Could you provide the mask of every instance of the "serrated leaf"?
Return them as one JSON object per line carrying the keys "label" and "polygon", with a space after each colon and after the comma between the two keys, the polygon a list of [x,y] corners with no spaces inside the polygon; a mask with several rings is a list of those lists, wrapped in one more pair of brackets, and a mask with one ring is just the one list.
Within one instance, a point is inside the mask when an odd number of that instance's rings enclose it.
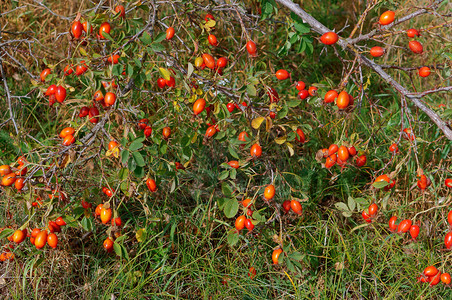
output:
{"label": "serrated leaf", "polygon": [[223,182],[222,185],[222,193],[227,197],[233,196],[232,195],[233,190],[232,189],[227,182]]}
{"label": "serrated leaf", "polygon": [[287,139],[287,137],[285,136],[281,136],[283,137],[279,137],[275,139],[275,142],[280,145],[284,143]]}
{"label": "serrated leaf", "polygon": [[126,168],[122,168],[119,172],[118,177],[119,175],[119,178],[121,181],[127,179],[129,174],[129,170]]}
{"label": "serrated leaf", "polygon": [[142,242],[146,239],[146,228],[142,228],[138,230],[137,229],[136,236],[137,241],[141,243]]}
{"label": "serrated leaf", "polygon": [[186,77],[187,79],[190,78],[194,70],[194,66],[189,62],[188,61],[187,75]]}
{"label": "serrated leaf", "polygon": [[144,43],[142,44],[148,45],[152,43],[152,38],[149,34],[148,32],[144,32],[141,38],[139,39]]}
{"label": "serrated leaf", "polygon": [[356,206],[356,202],[354,200],[350,195],[348,198],[348,206],[350,211],[354,211]]}
{"label": "serrated leaf", "polygon": [[294,260],[299,261],[303,259],[303,255],[299,252],[295,251],[297,252],[294,252],[288,255],[288,257]]}
{"label": "serrated leaf", "polygon": [[93,228],[93,223],[91,218],[84,217],[81,222],[82,228],[86,231],[91,231]]}
{"label": "serrated leaf", "polygon": [[131,151],[135,151],[141,149],[143,147],[143,143],[139,142],[141,141],[136,140],[134,141],[130,144],[129,149]]}
{"label": "serrated leaf", "polygon": [[287,115],[288,111],[288,107],[287,106],[283,106],[281,110],[278,111],[277,115],[278,119],[282,119],[283,118]]}
{"label": "serrated leaf", "polygon": [[338,210],[343,211],[349,211],[349,209],[347,205],[345,203],[341,202],[337,202],[336,204],[335,202],[335,206]]}
{"label": "serrated leaf", "polygon": [[298,106],[301,102],[302,101],[294,100],[292,101],[287,101],[286,103],[288,107],[294,107]]}
{"label": "serrated leaf", "polygon": [[121,151],[121,162],[124,164],[128,161],[130,153],[129,150],[125,149]]}
{"label": "serrated leaf", "polygon": [[251,84],[248,84],[246,90],[248,95],[253,97],[256,96],[257,92],[255,86]]}
{"label": "serrated leaf", "polygon": [[295,30],[302,34],[309,33],[310,31],[310,27],[303,23],[295,23],[294,26]]}
{"label": "serrated leaf", "polygon": [[145,162],[143,156],[142,157],[141,153],[137,152],[133,152],[132,155],[137,166],[141,167],[145,166]]}
{"label": "serrated leaf", "polygon": [[239,156],[235,150],[231,145],[229,145],[228,150],[231,155],[232,156],[237,159],[239,159]]}
{"label": "serrated leaf", "polygon": [[227,241],[230,246],[234,246],[239,240],[239,236],[238,233],[234,232],[233,232],[229,234],[228,233],[227,240]]}
{"label": "serrated leaf", "polygon": [[236,178],[237,171],[236,169],[232,169],[231,168],[230,173],[229,175],[231,179],[235,180]]}
{"label": "serrated leaf", "polygon": [[293,145],[291,143],[287,142],[286,143],[286,147],[287,145],[290,155],[291,156],[295,155],[294,154],[294,152]]}
{"label": "serrated leaf", "polygon": [[161,52],[165,50],[165,48],[162,44],[158,43],[153,43],[150,45],[152,50],[155,52]]}
{"label": "serrated leaf", "polygon": [[232,218],[233,217],[237,214],[239,206],[238,201],[234,198],[230,198],[225,204],[223,209],[226,217],[228,218]]}
{"label": "serrated leaf", "polygon": [[251,125],[254,129],[258,129],[261,126],[262,122],[266,119],[263,117],[260,117],[253,119],[251,123]]}
{"label": "serrated leaf", "polygon": [[354,198],[354,202],[361,204],[366,204],[367,202],[368,201],[364,198]]}
{"label": "serrated leaf", "polygon": [[225,170],[221,172],[218,179],[221,180],[222,180],[226,179],[229,175],[229,170]]}
{"label": "serrated leaf", "polygon": [[380,181],[372,183],[372,187],[373,186],[376,188],[380,189],[385,187],[389,185],[390,184],[386,181],[382,180],[383,181]]}
{"label": "serrated leaf", "polygon": [[165,68],[159,68],[160,73],[164,79],[168,81],[169,79],[170,81],[170,76],[171,78],[169,70]]}
{"label": "serrated leaf", "polygon": [[85,49],[81,47],[80,46],[79,51],[82,56],[88,56],[88,55]]}
{"label": "serrated leaf", "polygon": [[110,34],[104,31],[102,32],[102,36],[108,40],[112,41],[113,43],[114,41],[114,40]]}
{"label": "serrated leaf", "polygon": [[155,42],[159,43],[159,42],[163,41],[166,37],[166,33],[164,32],[162,32],[158,34],[154,41]]}
{"label": "serrated leaf", "polygon": [[[296,271],[294,266],[292,262],[291,263],[290,259],[286,259],[285,261],[288,269],[292,272],[295,272]],[[281,258],[278,258],[278,262],[279,260]]]}

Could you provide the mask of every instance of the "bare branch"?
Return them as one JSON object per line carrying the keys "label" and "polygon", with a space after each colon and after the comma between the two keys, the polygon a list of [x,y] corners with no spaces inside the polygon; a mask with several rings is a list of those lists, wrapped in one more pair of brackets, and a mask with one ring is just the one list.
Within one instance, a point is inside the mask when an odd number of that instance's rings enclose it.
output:
{"label": "bare branch", "polygon": [[3,61],[1,57],[0,58],[0,73],[3,81],[6,94],[6,101],[7,99],[10,115],[10,119],[13,123],[15,128],[16,134],[19,134],[18,128],[16,122],[14,118],[14,114],[12,108],[11,96],[9,88],[6,80],[6,76],[4,72],[3,65]]}

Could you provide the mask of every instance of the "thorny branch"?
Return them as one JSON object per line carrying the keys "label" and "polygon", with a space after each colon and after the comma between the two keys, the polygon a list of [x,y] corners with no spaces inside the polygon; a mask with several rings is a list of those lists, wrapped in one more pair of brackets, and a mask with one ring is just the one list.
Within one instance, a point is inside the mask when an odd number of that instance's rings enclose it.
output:
{"label": "thorny branch", "polygon": [[[432,110],[425,105],[420,99],[427,94],[421,93],[412,93],[392,78],[389,74],[384,71],[382,67],[366,57],[360,54],[353,44],[359,41],[370,38],[376,32],[372,32],[367,35],[364,35],[352,40],[340,38],[337,44],[343,49],[357,56],[363,64],[375,71],[379,76],[394,88],[403,96],[407,98],[416,106],[426,114],[443,132],[448,139],[452,141],[452,130],[449,128],[447,123],[443,120]],[[301,9],[299,5],[294,3],[290,0],[275,0],[299,16],[307,23],[310,25],[312,30],[320,34],[323,34],[331,31],[321,23],[305,11]],[[387,25],[391,27],[416,16],[429,12],[427,9],[421,9],[414,13],[400,19],[392,25]],[[429,8],[433,8],[445,0],[438,0]],[[445,87],[445,91],[451,90],[451,87]]]}

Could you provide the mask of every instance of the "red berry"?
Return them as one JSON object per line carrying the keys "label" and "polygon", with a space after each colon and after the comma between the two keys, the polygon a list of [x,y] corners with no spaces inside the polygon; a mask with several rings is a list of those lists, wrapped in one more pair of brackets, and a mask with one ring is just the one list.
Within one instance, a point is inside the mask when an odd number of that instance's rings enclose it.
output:
{"label": "red berry", "polygon": [[334,44],[338,41],[338,37],[339,38],[337,34],[333,32],[328,32],[324,34],[323,34],[320,39],[322,43],[326,45],[330,45]]}
{"label": "red berry", "polygon": [[420,227],[417,225],[413,225],[411,226],[409,231],[412,238],[412,239],[416,239],[418,236],[420,231]]}
{"label": "red berry", "polygon": [[275,75],[276,75],[277,79],[282,80],[288,79],[289,78],[289,74],[286,70],[282,69],[281,69],[277,71]]}

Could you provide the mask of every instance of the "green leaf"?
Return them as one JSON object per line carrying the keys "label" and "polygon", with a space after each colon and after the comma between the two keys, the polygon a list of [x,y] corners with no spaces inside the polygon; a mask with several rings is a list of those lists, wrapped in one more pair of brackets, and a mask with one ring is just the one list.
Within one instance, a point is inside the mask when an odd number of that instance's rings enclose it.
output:
{"label": "green leaf", "polygon": [[[290,260],[291,259],[286,259],[285,261],[288,269],[292,272],[296,272],[295,268],[293,264]],[[279,257],[278,260],[279,262],[281,259],[281,257]]]}
{"label": "green leaf", "polygon": [[11,236],[14,232],[16,230],[9,228],[5,228],[5,230],[4,228],[0,234],[0,239],[2,239],[6,237]]}
{"label": "green leaf", "polygon": [[88,218],[84,217],[81,222],[82,228],[86,231],[92,231],[93,227],[93,223],[91,218]]}
{"label": "green leaf", "polygon": [[347,205],[345,203],[341,202],[337,202],[336,204],[335,202],[335,206],[338,210],[343,211],[349,211],[349,209]]}
{"label": "green leaf", "polygon": [[373,186],[378,189],[384,188],[385,187],[389,185],[390,184],[386,181],[382,180],[383,181],[380,181],[372,183],[372,187]]}
{"label": "green leaf", "polygon": [[127,196],[129,195],[129,183],[126,181],[125,181],[121,183],[120,188],[123,193]]}
{"label": "green leaf", "polygon": [[132,77],[134,73],[134,69],[132,65],[130,64],[128,64],[126,68],[126,73],[128,77]]}
{"label": "green leaf", "polygon": [[133,152],[132,155],[137,166],[141,167],[145,166],[145,162],[143,156],[142,157],[141,153],[137,152]]}
{"label": "green leaf", "polygon": [[297,261],[301,261],[303,259],[303,255],[299,252],[295,251],[297,252],[294,252],[287,256],[290,258]]}
{"label": "green leaf", "polygon": [[351,217],[352,216],[352,212],[348,211],[343,211],[342,213],[344,217]]}
{"label": "green leaf", "polygon": [[127,149],[123,149],[121,152],[121,162],[124,164],[128,161],[130,153]]}
{"label": "green leaf", "polygon": [[251,96],[256,96],[257,92],[255,86],[251,84],[248,84],[246,90],[248,95]]}
{"label": "green leaf", "polygon": [[350,195],[348,198],[348,206],[350,211],[354,211],[356,206],[356,202],[354,200]]}
{"label": "green leaf", "polygon": [[113,66],[112,73],[114,76],[118,76],[122,74],[123,70],[123,65],[119,64],[117,64]]}
{"label": "green leaf", "polygon": [[231,145],[229,145],[228,150],[231,155],[232,156],[237,159],[239,159],[239,156],[235,150]]}
{"label": "green leaf", "polygon": [[142,44],[148,45],[152,43],[152,39],[148,32],[144,32],[141,38],[139,39],[144,43]]}
{"label": "green leaf", "polygon": [[277,115],[278,119],[284,118],[287,114],[288,112],[288,108],[287,106],[283,106],[281,110],[278,111]]}
{"label": "green leaf", "polygon": [[190,78],[194,70],[194,66],[189,62],[188,61],[187,76],[186,75],[187,79]]}
{"label": "green leaf", "polygon": [[102,31],[102,36],[108,40],[112,41],[113,43],[114,41],[114,40],[110,34],[104,31],[103,33]]}
{"label": "green leaf", "polygon": [[162,44],[158,43],[153,43],[150,45],[152,50],[155,52],[161,52],[165,50],[165,48]]}
{"label": "green leaf", "polygon": [[238,233],[234,232],[233,232],[229,234],[228,233],[227,240],[227,241],[230,246],[234,246],[239,240],[239,236]]}
{"label": "green leaf", "polygon": [[295,100],[293,101],[287,101],[286,103],[288,107],[294,107],[298,106],[301,102],[302,101]]}
{"label": "green leaf", "polygon": [[167,153],[167,151],[168,145],[166,144],[162,144],[160,148],[160,153],[163,155]]}
{"label": "green leaf", "polygon": [[302,34],[305,34],[310,32],[310,30],[309,26],[308,26],[304,23],[295,23],[294,26],[295,30]]}
{"label": "green leaf", "polygon": [[261,215],[259,211],[254,211],[252,216],[253,218],[254,219],[260,222],[261,222],[261,223],[266,221],[265,216]]}
{"label": "green leaf", "polygon": [[218,179],[221,180],[222,180],[226,179],[229,175],[229,170],[225,170],[221,172]]}
{"label": "green leaf", "polygon": [[129,170],[126,168],[122,168],[119,173],[119,180],[122,180],[120,181],[127,179],[129,174]]}
{"label": "green leaf", "polygon": [[164,32],[162,32],[158,34],[154,41],[154,42],[158,43],[162,41],[166,38],[166,33]]}
{"label": "green leaf", "polygon": [[228,197],[232,196],[233,191],[229,184],[226,182],[222,182],[222,190],[223,196],[224,194],[227,198]]}
{"label": "green leaf", "polygon": [[137,166],[135,161],[133,157],[129,157],[131,158],[128,161],[128,168],[132,173],[135,170],[136,166]]}
{"label": "green leaf", "polygon": [[236,179],[237,170],[235,169],[231,169],[230,172],[230,178],[234,180]]}
{"label": "green leaf", "polygon": [[224,208],[225,217],[230,218],[234,217],[237,214],[239,206],[238,202],[235,198],[231,198],[225,203]]}
{"label": "green leaf", "polygon": [[137,178],[141,178],[145,176],[144,168],[139,166],[134,170],[134,174]]}
{"label": "green leaf", "polygon": [[131,151],[135,151],[141,149],[143,147],[143,143],[142,142],[138,140],[135,140],[130,144],[129,149]]}

